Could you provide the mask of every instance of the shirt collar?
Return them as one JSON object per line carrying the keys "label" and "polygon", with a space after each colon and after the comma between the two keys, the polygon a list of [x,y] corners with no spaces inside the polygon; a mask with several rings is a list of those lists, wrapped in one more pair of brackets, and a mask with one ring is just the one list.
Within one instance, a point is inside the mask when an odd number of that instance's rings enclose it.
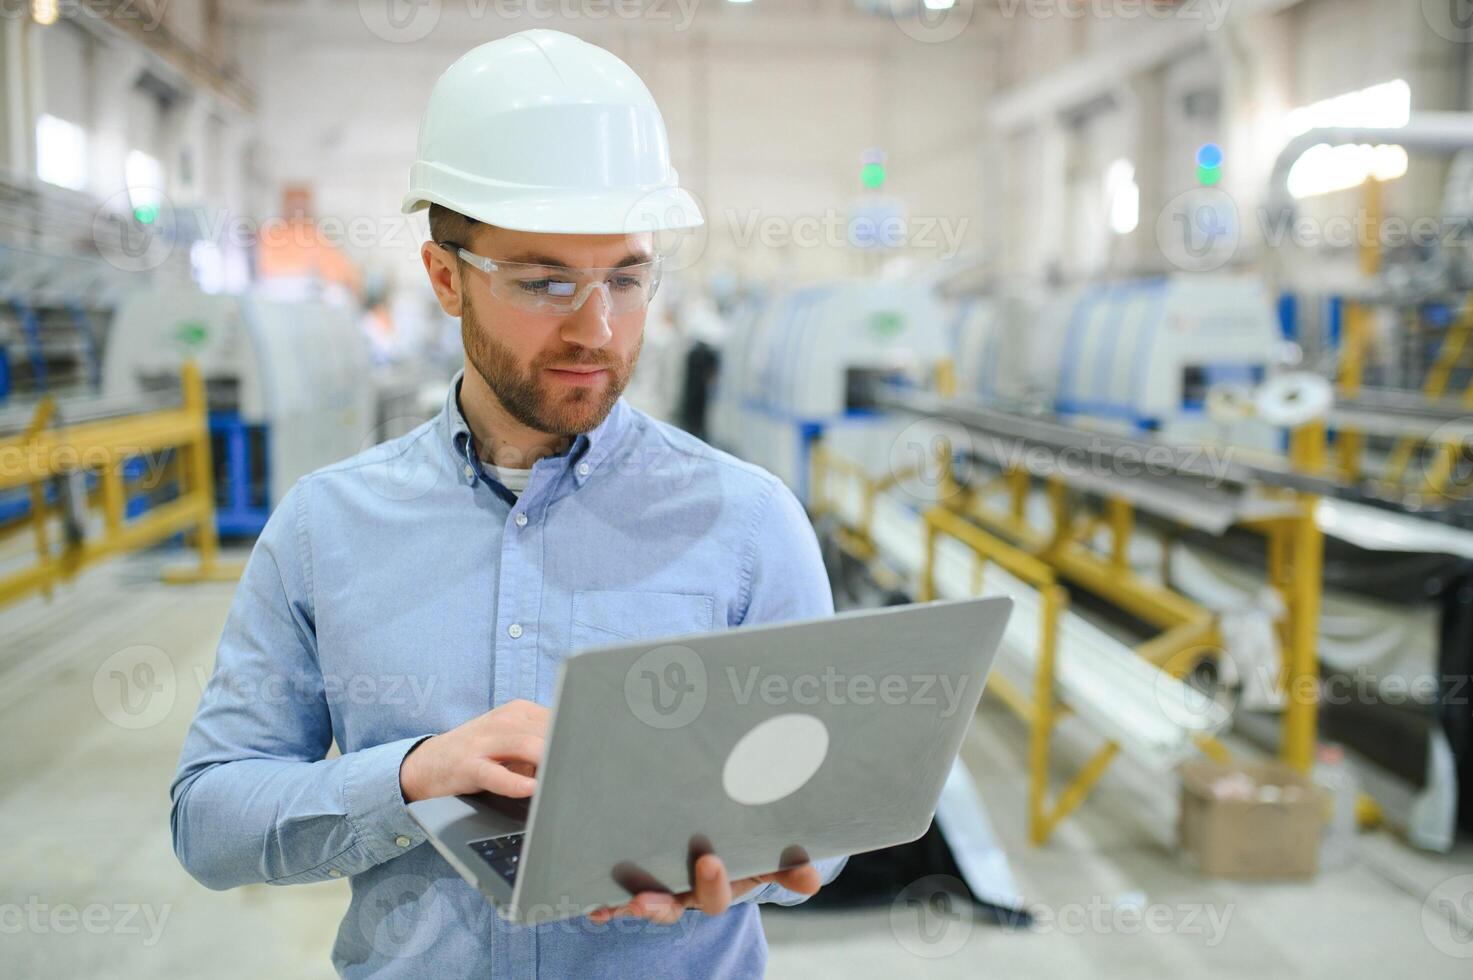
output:
{"label": "shirt collar", "polygon": [[[601,464],[617,446],[630,423],[630,409],[621,396],[604,420],[594,429],[576,436],[567,452],[551,458],[572,464],[575,483],[580,487],[600,469]],[[449,387],[440,419],[460,467],[471,466],[473,474],[480,472],[480,461],[476,456],[471,432],[459,405],[458,396],[464,372],[463,368],[456,373]]]}

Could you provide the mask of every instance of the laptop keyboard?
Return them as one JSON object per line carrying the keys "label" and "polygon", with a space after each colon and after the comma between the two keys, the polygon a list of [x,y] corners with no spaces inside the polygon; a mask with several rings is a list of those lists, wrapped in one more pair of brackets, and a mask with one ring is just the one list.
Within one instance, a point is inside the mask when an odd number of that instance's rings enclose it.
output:
{"label": "laptop keyboard", "polygon": [[508,835],[472,842],[469,845],[486,863],[509,883],[514,883],[525,833],[516,833]]}

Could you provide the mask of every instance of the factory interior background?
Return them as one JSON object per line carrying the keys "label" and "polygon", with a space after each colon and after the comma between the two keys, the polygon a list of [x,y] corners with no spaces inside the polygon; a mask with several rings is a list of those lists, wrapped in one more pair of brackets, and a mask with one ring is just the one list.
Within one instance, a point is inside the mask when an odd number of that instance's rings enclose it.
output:
{"label": "factory interior background", "polygon": [[1473,21],[1463,0],[276,0],[0,1],[0,796],[0,972],[16,977],[325,977],[349,882],[207,891],[172,852],[169,786],[251,543],[298,477],[410,431],[438,412],[462,357],[460,323],[440,311],[419,259],[427,218],[399,213],[425,103],[440,72],[477,43],[548,27],[606,47],[640,74],[664,115],[673,163],[707,218],[704,227],[656,236],[664,267],[627,402],[781,478],[807,509],[841,610],[998,593],[1016,602],[997,661],[926,838],[901,854],[870,856],[803,907],[763,907],[771,976],[1468,977],[1473,966]]}

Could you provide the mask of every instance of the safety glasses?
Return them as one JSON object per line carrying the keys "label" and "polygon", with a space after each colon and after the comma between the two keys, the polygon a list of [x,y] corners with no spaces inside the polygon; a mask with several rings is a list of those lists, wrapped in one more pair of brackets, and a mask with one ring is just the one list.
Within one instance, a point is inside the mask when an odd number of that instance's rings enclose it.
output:
{"label": "safety glasses", "polygon": [[601,292],[610,315],[631,313],[645,308],[653,297],[660,281],[660,264],[658,258],[648,262],[611,268],[579,268],[499,261],[472,253],[452,243],[439,243],[470,265],[488,275],[492,295],[514,307],[533,313],[563,315],[579,310],[592,294]]}

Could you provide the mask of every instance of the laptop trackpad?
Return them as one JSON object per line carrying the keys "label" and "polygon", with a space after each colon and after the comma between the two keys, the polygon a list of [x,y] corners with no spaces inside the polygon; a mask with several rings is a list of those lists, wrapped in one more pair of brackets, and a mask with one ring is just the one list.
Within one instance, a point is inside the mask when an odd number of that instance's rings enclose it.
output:
{"label": "laptop trackpad", "polygon": [[480,837],[488,837],[525,832],[531,798],[516,799],[483,793],[458,797],[458,799],[472,808],[474,812],[455,822],[453,829]]}

